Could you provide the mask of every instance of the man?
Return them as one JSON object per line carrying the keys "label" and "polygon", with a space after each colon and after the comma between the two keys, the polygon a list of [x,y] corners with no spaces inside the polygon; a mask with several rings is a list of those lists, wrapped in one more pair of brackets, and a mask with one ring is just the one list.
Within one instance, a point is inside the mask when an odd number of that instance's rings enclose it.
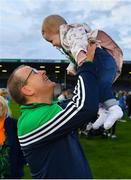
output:
{"label": "man", "polygon": [[[18,122],[18,132],[19,140],[27,162],[30,166],[32,177],[38,179],[42,178],[49,179],[55,178],[56,179],[72,179],[76,178],[79,179],[83,178],[88,179],[93,178],[88,164],[79,142],[77,135],[76,130],[80,127],[86,122],[93,120],[96,116],[98,108],[98,93],[96,76],[94,63],[89,62],[85,62],[78,70],[78,82],[76,88],[75,86],[74,95],[72,99],[64,110],[55,102],[53,102],[53,94],[55,83],[49,80],[47,76],[45,71],[39,71],[29,66],[21,66],[14,71],[10,77],[8,81],[8,88],[10,93],[12,97],[17,103],[21,105],[21,115]],[[91,59],[93,59],[91,54]]]}

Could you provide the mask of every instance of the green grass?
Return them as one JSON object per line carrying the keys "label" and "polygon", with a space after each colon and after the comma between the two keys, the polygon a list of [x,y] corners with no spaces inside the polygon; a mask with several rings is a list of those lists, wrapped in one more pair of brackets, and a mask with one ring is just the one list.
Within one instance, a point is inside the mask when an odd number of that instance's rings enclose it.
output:
{"label": "green grass", "polygon": [[93,137],[89,138],[81,137],[81,142],[83,146],[85,154],[86,154],[88,160],[93,173],[94,178],[97,179],[127,179],[131,178],[131,138],[130,134],[131,126],[131,121],[128,120],[127,122],[118,122],[117,125],[116,129],[117,139],[105,139],[99,136],[100,137]]}
{"label": "green grass", "polygon": [[[117,139],[103,138],[100,136],[87,138],[83,136],[80,137],[80,140],[83,147],[85,153],[89,162],[90,166],[91,167],[94,179],[130,179],[131,177],[131,120],[127,119],[127,117],[125,118],[128,122],[118,122],[116,127],[116,131]],[[19,109],[19,107],[13,102],[11,102],[11,106],[13,117],[18,118],[19,114],[20,114]],[[24,169],[25,173],[23,179],[29,179],[31,178],[29,168],[27,165]]]}

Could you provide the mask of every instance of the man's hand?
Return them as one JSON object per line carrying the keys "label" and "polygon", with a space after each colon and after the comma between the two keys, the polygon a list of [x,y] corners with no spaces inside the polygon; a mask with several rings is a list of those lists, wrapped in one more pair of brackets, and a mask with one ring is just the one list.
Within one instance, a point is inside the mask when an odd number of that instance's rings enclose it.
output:
{"label": "man's hand", "polygon": [[92,62],[94,58],[96,47],[96,43],[92,42],[91,41],[88,45],[87,51],[86,56],[87,54],[87,60]]}

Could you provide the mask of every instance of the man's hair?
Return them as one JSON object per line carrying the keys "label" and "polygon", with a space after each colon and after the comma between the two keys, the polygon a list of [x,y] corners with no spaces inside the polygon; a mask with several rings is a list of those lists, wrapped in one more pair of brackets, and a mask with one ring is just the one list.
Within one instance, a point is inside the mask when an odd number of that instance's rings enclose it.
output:
{"label": "man's hair", "polygon": [[62,17],[59,15],[49,15],[51,16],[47,16],[44,20],[42,26],[42,34],[44,34],[44,32],[54,33],[58,33],[59,31],[59,29],[60,25],[65,24],[67,24],[66,20]]}
{"label": "man's hair", "polygon": [[16,76],[16,72],[19,68],[20,69],[26,65],[22,65],[20,66],[13,71],[8,80],[7,85],[8,90],[11,97],[16,103],[20,104],[24,104],[26,103],[26,99],[22,92],[21,93],[21,89],[24,83],[24,80],[20,77]]}

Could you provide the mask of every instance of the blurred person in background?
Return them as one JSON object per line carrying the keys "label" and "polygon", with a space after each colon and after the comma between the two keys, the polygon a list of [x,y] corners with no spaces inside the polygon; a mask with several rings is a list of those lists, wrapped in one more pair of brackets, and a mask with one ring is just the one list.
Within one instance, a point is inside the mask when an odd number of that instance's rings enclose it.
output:
{"label": "blurred person in background", "polygon": [[124,114],[125,114],[126,110],[126,92],[124,91],[119,91],[118,95],[118,99],[120,107],[121,107]]}
{"label": "blurred person in background", "polygon": [[58,97],[58,102],[61,102],[67,99],[67,94],[68,96],[67,92],[68,94],[67,89],[63,89]]}
{"label": "blurred person in background", "polygon": [[[1,95],[0,97],[0,102],[1,106],[0,113],[1,118],[0,123],[0,142],[1,146],[0,155],[0,177],[2,178],[19,179],[24,175],[23,170],[23,169],[25,162],[22,151],[21,152],[20,146],[17,135],[17,120],[13,118],[10,117],[9,108],[6,100],[6,96],[2,97]],[[0,93],[3,95],[4,94],[5,96],[5,90],[4,93]]]}
{"label": "blurred person in background", "polygon": [[0,178],[2,179],[9,178],[10,176],[10,171],[9,156],[9,148],[7,144],[5,125],[5,121],[7,112],[8,112],[8,108],[7,104],[5,100],[1,95],[0,98]]}

